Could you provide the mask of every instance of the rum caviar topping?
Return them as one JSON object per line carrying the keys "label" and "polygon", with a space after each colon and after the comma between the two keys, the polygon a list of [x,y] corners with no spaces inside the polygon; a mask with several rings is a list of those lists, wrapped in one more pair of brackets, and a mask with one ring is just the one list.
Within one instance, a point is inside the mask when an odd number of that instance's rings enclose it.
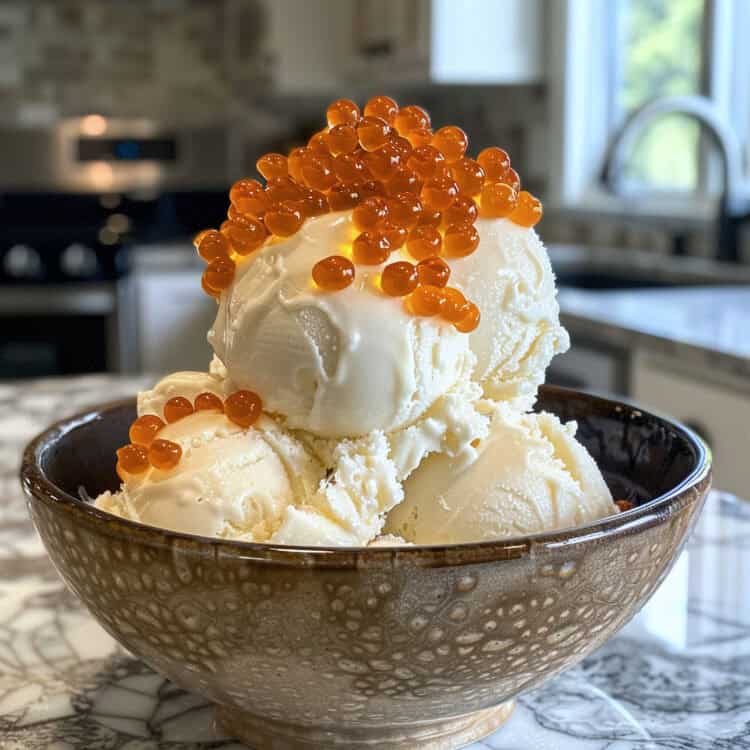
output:
{"label": "rum caviar topping", "polygon": [[488,181],[501,181],[502,177],[510,167],[510,159],[507,153],[502,149],[498,147],[489,147],[482,150],[478,155],[477,160],[484,170]]}
{"label": "rum caviar topping", "polygon": [[355,152],[342,154],[335,157],[332,164],[334,173],[338,179],[344,182],[353,182],[364,179],[370,175],[369,170],[366,166],[360,150]]}
{"label": "rum caviar topping", "polygon": [[194,398],[194,407],[195,411],[217,411],[223,413],[224,409],[223,402],[218,396],[210,392],[202,392]]}
{"label": "rum caviar topping", "polygon": [[442,222],[444,226],[448,226],[465,222],[474,223],[478,216],[479,210],[475,201],[471,198],[465,195],[459,195],[449,207],[442,212]]}
{"label": "rum caviar topping", "polygon": [[413,229],[417,224],[423,209],[421,202],[417,196],[409,193],[403,193],[391,198],[387,199],[389,214],[391,221],[409,230]]}
{"label": "rum caviar topping", "polygon": [[470,333],[478,327],[480,320],[480,312],[478,307],[472,302],[467,302],[468,311],[464,317],[454,324],[457,330],[464,333]]}
{"label": "rum caviar topping", "polygon": [[329,212],[330,208],[328,200],[324,193],[313,189],[309,189],[304,192],[304,196],[295,203],[305,218],[313,217],[323,215]]}
{"label": "rum caviar topping", "polygon": [[371,97],[364,107],[364,116],[377,117],[383,120],[390,125],[392,124],[399,110],[397,102],[388,96],[382,95]]}
{"label": "rum caviar topping", "polygon": [[406,137],[414,148],[431,144],[433,132],[429,127],[420,127],[409,131]]}
{"label": "rum caviar topping", "polygon": [[225,402],[225,415],[234,423],[245,428],[249,427],[256,422],[262,411],[262,403],[260,398],[255,392],[247,390],[238,390],[230,395]]}
{"label": "rum caviar topping", "polygon": [[458,289],[452,287],[448,287],[443,290],[445,301],[440,315],[446,320],[455,323],[461,321],[470,311],[469,305],[465,297]]}
{"label": "rum caviar topping", "polygon": [[313,266],[312,273],[312,277],[317,286],[321,289],[327,291],[336,291],[344,289],[352,283],[355,277],[355,269],[353,264],[348,258],[338,255],[333,255],[319,261]]}
{"label": "rum caviar topping", "polygon": [[118,475],[123,478],[122,473],[133,474],[140,474],[147,470],[149,466],[148,455],[147,449],[141,445],[127,445],[120,448],[116,451]]}
{"label": "rum caviar topping", "polygon": [[352,152],[358,147],[358,138],[356,129],[353,125],[341,124],[333,127],[326,135],[328,147],[331,154],[335,156]]}
{"label": "rum caviar topping", "polygon": [[517,203],[517,196],[512,187],[504,183],[492,182],[486,182],[482,189],[480,213],[482,217],[491,218],[501,218],[510,215]]}
{"label": "rum caviar topping", "polygon": [[352,249],[354,262],[358,264],[369,265],[379,265],[387,260],[391,251],[391,245],[389,239],[383,232],[378,229],[363,232],[355,238],[352,244]]}
{"label": "rum caviar topping", "polygon": [[327,110],[327,122],[330,127],[343,124],[355,125],[360,118],[360,111],[358,105],[349,99],[339,99],[330,104]]}
{"label": "rum caviar topping", "polygon": [[390,131],[390,127],[387,122],[377,117],[364,117],[359,122],[357,126],[357,133],[360,145],[367,151],[373,151],[383,146],[389,141]]}
{"label": "rum caviar topping", "polygon": [[329,155],[329,147],[326,130],[315,133],[309,140],[307,146],[307,150],[309,154],[320,155]]}
{"label": "rum caviar topping", "polygon": [[355,228],[362,232],[373,229],[386,220],[389,216],[389,205],[386,200],[380,197],[369,197],[361,202],[354,210],[352,216],[352,220]]}
{"label": "rum caviar topping", "polygon": [[426,285],[431,285],[437,287],[445,287],[449,279],[451,271],[447,263],[443,259],[433,256],[424,259],[419,262],[416,267],[420,283]]}
{"label": "rum caviar topping", "polygon": [[209,263],[203,274],[203,278],[207,287],[215,292],[220,292],[229,287],[234,279],[235,271],[235,264],[232,260],[223,258],[217,258]]}
{"label": "rum caviar topping", "polygon": [[372,180],[368,180],[357,184],[358,186],[362,200],[373,197],[381,197],[384,192],[384,187],[382,181]]}
{"label": "rum caviar topping", "polygon": [[442,243],[442,237],[436,228],[432,226],[426,225],[415,227],[409,234],[406,245],[409,254],[417,260],[422,260],[429,257],[438,255],[440,251]]}
{"label": "rum caviar topping", "polygon": [[379,180],[387,181],[395,175],[401,163],[401,155],[398,149],[390,141],[379,148],[364,155],[364,161],[373,177]]}
{"label": "rum caviar topping", "polygon": [[228,257],[230,249],[229,244],[226,237],[219,232],[212,229],[204,232],[197,247],[199,256],[208,262],[218,258],[224,258]]}
{"label": "rum caviar topping", "polygon": [[258,181],[251,179],[241,179],[233,184],[230,190],[229,195],[231,203],[238,211],[255,215],[261,215],[267,206],[267,201],[264,194],[263,187]]}
{"label": "rum caviar topping", "polygon": [[179,462],[182,455],[182,449],[180,445],[175,442],[163,439],[155,439],[150,446],[148,450],[148,460],[154,468],[161,470],[169,470],[175,467]]}
{"label": "rum caviar topping", "polygon": [[163,411],[164,417],[167,423],[172,423],[192,414],[194,410],[193,406],[187,398],[180,396],[176,396],[171,398],[165,403]]}
{"label": "rum caviar topping", "polygon": [[453,202],[458,194],[458,187],[453,180],[441,177],[429,180],[424,186],[421,193],[421,199],[425,208],[429,210],[442,211],[449,207]]}
{"label": "rum caviar topping", "polygon": [[328,194],[328,200],[331,210],[336,211],[354,209],[358,204],[361,197],[359,187],[357,183],[338,183],[331,188]]}
{"label": "rum caviar topping", "polygon": [[449,164],[453,163],[464,157],[468,144],[468,138],[465,132],[460,128],[456,126],[445,126],[436,131],[432,140],[432,145],[442,153]]}
{"label": "rum caviar topping", "polygon": [[390,179],[386,182],[385,189],[386,194],[392,197],[404,193],[411,193],[417,195],[421,192],[423,183],[411,169],[401,166]]}
{"label": "rum caviar topping", "polygon": [[407,298],[407,307],[412,314],[420,316],[433,316],[440,313],[444,303],[444,297],[441,288],[430,285],[419,285]]}
{"label": "rum caviar topping", "polygon": [[517,172],[512,168],[508,168],[501,178],[500,181],[505,183],[511,186],[517,194],[519,192],[521,187],[521,183],[520,178]]}
{"label": "rum caviar topping", "polygon": [[409,233],[407,229],[399,224],[390,221],[386,221],[378,227],[378,230],[383,233],[389,242],[391,250],[397,250],[403,246],[407,238]]}
{"label": "rum caviar topping", "polygon": [[337,178],[333,170],[333,161],[329,155],[312,155],[308,154],[305,159],[302,166],[302,174],[307,185],[312,188],[323,191],[330,189],[336,183]]}
{"label": "rum caviar topping", "polygon": [[381,278],[381,287],[384,292],[390,296],[399,297],[409,294],[415,290],[419,282],[417,270],[413,264],[405,261],[400,261],[387,265],[384,269]]}
{"label": "rum caviar topping", "polygon": [[287,159],[288,171],[289,176],[293,178],[296,182],[300,183],[304,182],[302,174],[302,165],[307,154],[307,149],[304,147],[297,147],[291,151]]}
{"label": "rum caviar topping", "polygon": [[396,115],[393,124],[400,135],[408,137],[409,133],[416,129],[430,129],[430,118],[426,111],[417,105],[410,105],[400,109]]}
{"label": "rum caviar topping", "polygon": [[455,162],[451,167],[451,171],[453,178],[458,185],[461,192],[467,196],[471,196],[479,194],[484,183],[485,179],[485,173],[483,168],[476,160],[466,157],[464,157]]}
{"label": "rum caviar topping", "polygon": [[261,175],[268,180],[274,178],[287,176],[288,172],[288,166],[287,157],[277,153],[267,153],[259,158],[256,164],[256,168]]}
{"label": "rum caviar topping", "polygon": [[287,176],[288,177],[274,178],[268,181],[266,188],[266,196],[268,200],[268,204],[266,210],[273,204],[290,200],[298,200],[303,197],[305,188]]}
{"label": "rum caviar topping", "polygon": [[192,241],[195,248],[197,249],[199,246],[201,241],[208,233],[212,231],[217,231],[212,229],[205,229],[200,231],[194,236]]}
{"label": "rum caviar topping", "polygon": [[241,256],[247,255],[261,247],[265,241],[268,235],[265,225],[260,220],[253,217],[242,216],[240,221],[230,221],[226,229],[226,234],[233,251]]}
{"label": "rum caviar topping", "polygon": [[208,295],[218,300],[220,297],[220,290],[216,290],[209,287],[206,282],[205,277],[205,271],[201,279],[201,286],[203,291]]}
{"label": "rum caviar topping", "polygon": [[474,225],[467,222],[450,225],[446,230],[443,241],[444,250],[446,255],[450,257],[464,257],[473,253],[479,245],[480,237],[478,232]]}
{"label": "rum caviar topping", "polygon": [[389,142],[401,156],[402,162],[406,163],[413,150],[411,143],[405,138],[399,135],[395,131],[391,131],[390,141]]}
{"label": "rum caviar topping", "polygon": [[526,191],[521,191],[518,196],[517,205],[510,215],[510,220],[521,226],[528,227],[532,227],[540,221],[543,212],[541,201]]}
{"label": "rum caviar topping", "polygon": [[418,222],[418,226],[430,226],[436,228],[440,226],[442,219],[442,213],[439,211],[424,209],[420,214]]}
{"label": "rum caviar topping", "polygon": [[289,237],[296,233],[302,225],[303,221],[303,216],[300,208],[290,201],[286,201],[272,206],[266,213],[264,217],[264,222],[266,227],[271,234],[280,237]]}
{"label": "rum caviar topping", "polygon": [[428,180],[434,176],[439,164],[445,160],[443,154],[431,145],[415,147],[407,163],[417,176],[424,181]]}
{"label": "rum caviar topping", "polygon": [[165,425],[164,421],[155,415],[147,414],[136,419],[131,425],[129,431],[129,438],[132,444],[147,446],[151,443],[155,436]]}

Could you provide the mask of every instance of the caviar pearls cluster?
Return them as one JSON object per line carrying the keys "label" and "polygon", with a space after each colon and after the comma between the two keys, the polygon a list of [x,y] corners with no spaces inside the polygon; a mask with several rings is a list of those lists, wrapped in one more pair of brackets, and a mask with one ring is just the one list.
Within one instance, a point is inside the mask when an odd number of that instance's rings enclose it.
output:
{"label": "caviar pearls cluster", "polygon": [[327,127],[288,155],[266,154],[256,165],[266,183],[244,178],[231,187],[228,218],[218,230],[205,230],[194,241],[206,264],[201,285],[217,302],[217,316],[207,336],[215,355],[206,372],[175,372],[138,396],[138,417],[117,460],[122,486],[97,498],[98,507],[136,521],[185,532],[264,543],[306,545],[365,545],[375,541],[423,543],[463,542],[552,529],[585,522],[617,511],[600,471],[575,437],[575,426],[531,411],[551,358],[568,347],[568,335],[560,325],[554,278],[544,247],[533,228],[543,214],[538,200],[520,189],[520,180],[503,149],[489,147],[470,159],[465,132],[450,125],[433,130],[426,111],[378,95],[362,110],[351,100],[338,100],[327,109]]}

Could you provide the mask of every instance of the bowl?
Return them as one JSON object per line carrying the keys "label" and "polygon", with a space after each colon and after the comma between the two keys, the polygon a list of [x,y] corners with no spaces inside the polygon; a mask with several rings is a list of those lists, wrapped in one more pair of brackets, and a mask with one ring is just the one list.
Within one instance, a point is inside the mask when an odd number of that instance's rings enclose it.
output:
{"label": "bowl", "polygon": [[515,696],[540,684],[580,661],[626,623],[648,599],[668,572],[698,515],[710,483],[710,453],[699,438],[683,426],[629,405],[555,387],[542,387],[538,407],[579,423],[578,435],[600,465],[615,497],[633,500],[635,508],[584,526],[491,542],[393,548],[301,548],[233,542],[166,531],[113,517],[79,498],[81,486],[92,496],[117,486],[113,457],[135,415],[134,401],[111,404],[57,423],[27,446],[22,467],[22,479],[34,523],[58,572],[106,631],[129,650],[178,685],[215,701],[224,729],[254,747],[293,750],[316,748],[456,748],[492,731],[509,717]]}

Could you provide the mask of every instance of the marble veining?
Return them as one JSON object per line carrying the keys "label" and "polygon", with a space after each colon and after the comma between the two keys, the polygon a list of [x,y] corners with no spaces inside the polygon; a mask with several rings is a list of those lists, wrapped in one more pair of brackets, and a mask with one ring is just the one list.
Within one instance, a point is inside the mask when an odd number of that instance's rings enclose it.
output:
{"label": "marble veining", "polygon": [[[578,666],[541,689],[522,696],[509,723],[492,736],[470,746],[471,750],[669,750],[750,749],[750,574],[750,503],[714,492],[688,548],[652,600],[622,632]],[[0,387],[0,485],[4,491],[0,505],[0,746],[1,750],[239,750],[244,747],[216,730],[213,708],[201,698],[181,691],[120,648],[89,616],[58,579],[28,519],[16,477],[21,446],[48,423],[91,404],[135,392],[145,380],[88,377]]]}

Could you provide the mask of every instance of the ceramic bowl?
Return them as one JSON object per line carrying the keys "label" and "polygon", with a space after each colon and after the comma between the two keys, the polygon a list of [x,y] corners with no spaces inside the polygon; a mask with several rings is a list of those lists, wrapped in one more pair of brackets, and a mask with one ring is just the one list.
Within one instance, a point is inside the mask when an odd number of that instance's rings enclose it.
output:
{"label": "ceramic bowl", "polygon": [[529,536],[462,545],[389,548],[309,548],[260,545],[192,536],[137,524],[103,513],[78,497],[81,486],[92,496],[117,486],[113,450],[124,443],[136,409],[133,400],[106,406],[56,424],[33,441],[25,452],[22,475],[32,518],[59,573],[104,628],[125,647],[175,683],[215,701],[224,728],[253,747],[279,750],[308,748],[456,748],[492,731],[509,716],[515,695],[535,687],[581,660],[625,624],[652,594],[670,568],[695,521],[710,484],[710,454],[702,442],[685,427],[631,406],[559,388],[543,387],[538,407],[579,423],[578,435],[600,465],[615,497],[631,499],[638,507],[589,525]]}

